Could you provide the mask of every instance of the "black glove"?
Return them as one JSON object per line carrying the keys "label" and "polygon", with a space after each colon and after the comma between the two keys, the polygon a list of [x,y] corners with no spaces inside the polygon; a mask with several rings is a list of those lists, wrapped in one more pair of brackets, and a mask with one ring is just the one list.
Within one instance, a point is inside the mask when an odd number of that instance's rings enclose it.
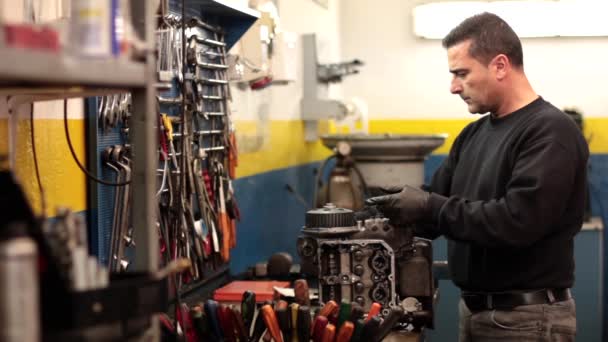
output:
{"label": "black glove", "polygon": [[[429,204],[430,193],[417,188],[406,185],[398,192],[392,194],[374,197],[367,199],[364,204],[372,206],[375,205],[392,223],[397,225],[413,223],[430,217],[431,211]],[[392,192],[390,189],[386,192]]]}
{"label": "black glove", "polygon": [[354,214],[355,216],[355,220],[360,221],[364,221],[371,218],[381,217],[383,216],[381,212],[374,206],[366,206],[360,210],[355,212]]}

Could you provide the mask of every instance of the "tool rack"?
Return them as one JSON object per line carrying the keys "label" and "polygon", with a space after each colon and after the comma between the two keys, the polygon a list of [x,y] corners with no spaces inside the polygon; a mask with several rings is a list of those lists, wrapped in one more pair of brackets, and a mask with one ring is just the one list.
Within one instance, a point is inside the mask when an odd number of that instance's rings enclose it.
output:
{"label": "tool rack", "polygon": [[[130,135],[133,151],[131,185],[134,189],[131,210],[134,233],[141,248],[135,249],[134,261],[129,270],[147,275],[157,270],[159,243],[156,229],[149,229],[156,226],[155,214],[157,204],[155,199],[157,158],[156,115],[149,115],[157,112],[156,88],[157,82],[155,42],[156,17],[157,1],[132,0],[132,13],[142,14],[134,20],[133,25],[145,43],[145,50],[141,61],[126,60],[110,58],[101,60],[80,58],[63,53],[49,53],[10,48],[0,48],[0,58],[8,63],[0,63],[0,95],[9,96],[9,113],[17,113],[17,107],[39,101],[89,97],[131,92],[132,96]],[[230,46],[239,39],[258,16],[257,12],[244,8],[236,8],[222,0],[187,0],[188,13],[205,13],[217,17],[218,23],[226,29],[226,40]],[[14,169],[15,163],[17,115],[9,115],[8,158],[9,168]],[[159,340],[158,325],[153,319],[150,325],[141,336],[143,340]],[[177,6],[177,1],[170,0],[171,6]]]}
{"label": "tool rack", "polygon": [[[206,37],[212,44],[217,43],[217,51],[223,48],[222,55],[240,38],[260,15],[255,11],[230,4],[224,1],[208,0],[169,0],[166,6],[169,15],[180,18],[183,12],[188,21],[196,17],[202,25],[209,23],[221,30],[220,37]],[[190,140],[202,141],[203,149],[209,155],[223,153],[224,148],[217,138],[228,129],[225,125],[216,125],[224,120],[228,111],[226,102],[223,103],[223,108],[211,106],[219,101],[220,96],[214,96],[218,91],[212,92],[209,88],[223,88],[222,92],[226,94],[228,86],[226,71],[226,61],[221,61],[217,57],[208,59],[199,58],[212,73],[207,73],[204,69],[199,75],[216,82],[203,85],[206,91],[199,94],[206,102],[204,115],[206,119],[202,120],[195,115],[189,122],[188,135]],[[89,224],[92,228],[91,235],[93,252],[104,262],[108,262],[110,257],[107,253],[112,243],[112,235],[108,227],[112,224],[113,216],[114,188],[90,182],[88,195],[90,206],[95,208]],[[99,103],[95,98],[89,98],[87,106],[88,155],[98,156],[110,145],[125,145],[125,131],[119,126],[107,131],[100,125],[96,115]],[[159,92],[157,97],[161,113],[166,113],[171,117],[176,118],[180,116],[182,104],[178,76],[182,76],[179,69],[176,73],[164,78],[160,77],[160,82],[171,83],[170,89]],[[219,263],[212,269],[204,269],[205,277],[181,286],[181,295],[185,296],[207,286],[217,283],[218,278],[228,276],[228,263]],[[88,168],[100,178],[110,182],[117,182],[116,175],[97,158],[90,158]],[[173,128],[173,135],[176,151],[177,160],[181,161],[181,128]],[[124,256],[127,260],[133,258],[132,252],[142,248],[137,231],[134,232],[136,248],[127,248]],[[153,166],[158,184],[162,182],[157,172],[162,171],[163,161]],[[182,171],[171,169],[170,174],[174,173],[178,175]],[[128,134],[135,131],[129,123]],[[152,159],[158,160],[156,148]],[[156,23],[160,22],[163,18],[156,15]],[[164,59],[159,55],[159,65]],[[158,147],[157,140],[151,145]],[[182,2],[186,4],[182,12]],[[222,77],[215,77],[223,73]]]}

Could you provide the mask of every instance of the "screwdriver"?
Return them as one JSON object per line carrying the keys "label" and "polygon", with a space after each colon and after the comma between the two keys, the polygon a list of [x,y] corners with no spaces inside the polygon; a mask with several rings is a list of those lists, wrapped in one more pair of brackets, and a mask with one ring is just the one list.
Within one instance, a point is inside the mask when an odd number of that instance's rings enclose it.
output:
{"label": "screwdriver", "polygon": [[321,341],[324,342],[333,342],[334,340],[336,328],[333,324],[328,324],[325,328],[325,329],[323,333],[323,337]]}
{"label": "screwdriver", "polygon": [[339,331],[342,325],[345,321],[349,320],[351,313],[351,303],[350,301],[346,299],[342,299],[339,310],[339,312],[336,326],[338,330]]}
{"label": "screwdriver", "polygon": [[209,335],[209,327],[208,320],[205,314],[201,305],[196,305],[191,308],[191,314],[193,322],[194,327],[197,334],[201,340],[207,340],[211,338]]}
{"label": "screwdriver", "polygon": [[219,306],[218,313],[220,323],[226,342],[236,342],[235,329],[234,324],[233,326],[232,316],[227,306],[223,304]]}
{"label": "screwdriver", "polygon": [[235,305],[231,305],[229,308],[229,312],[234,326],[236,329],[237,336],[239,341],[247,341],[249,334],[245,327],[242,317],[241,313],[233,306]]}
{"label": "screwdriver", "polygon": [[261,307],[263,318],[266,324],[266,326],[275,342],[283,342],[276,315],[271,305],[267,304]]}
{"label": "screwdriver", "polygon": [[320,316],[324,316],[328,318],[329,318],[331,314],[332,314],[338,310],[338,306],[336,302],[332,300],[331,300],[327,302],[320,311],[319,314]]}
{"label": "screwdriver", "polygon": [[[320,315],[315,318],[312,330],[312,338],[314,342],[321,342],[323,337],[324,331],[327,325],[328,325],[328,321],[327,317]],[[301,338],[300,341],[302,341]]]}
{"label": "screwdriver", "polygon": [[364,325],[365,325],[365,319],[361,318],[356,321],[353,335],[351,339],[351,342],[359,342],[361,341],[361,337]]}
{"label": "screwdriver", "polygon": [[275,309],[280,309],[287,308],[288,304],[285,300],[279,300],[276,304]]}
{"label": "screwdriver", "polygon": [[347,321],[340,327],[336,341],[337,342],[347,342],[351,341],[351,338],[354,332],[354,326],[352,322],[348,321]]}
{"label": "screwdriver", "polygon": [[310,297],[308,284],[306,280],[304,279],[299,279],[294,282],[294,290],[295,300],[297,304],[310,306]]}
{"label": "screwdriver", "polygon": [[220,323],[218,317],[218,303],[213,300],[207,300],[204,306],[204,309],[209,321],[211,328],[212,333],[217,341],[223,341],[223,335],[220,327]]}
{"label": "screwdriver", "polygon": [[281,308],[276,310],[276,314],[277,320],[285,342],[290,342],[291,340],[291,326],[290,311],[286,308]]}
{"label": "screwdriver", "polygon": [[382,307],[382,305],[376,302],[374,302],[371,306],[371,307],[366,319],[366,322],[370,320],[373,317],[379,314],[380,311]]}
{"label": "screwdriver", "polygon": [[[298,312],[300,305],[296,303],[292,303],[289,308],[290,312],[291,328],[292,339],[291,342],[298,342],[298,328],[297,330],[298,325],[297,320],[298,322]],[[290,341],[285,341],[288,342]]]}
{"label": "screwdriver", "polygon": [[364,342],[374,342],[373,338],[378,334],[379,328],[381,320],[379,316],[375,316],[368,320],[363,327],[360,340]]}
{"label": "screwdriver", "polygon": [[253,331],[251,335],[250,342],[258,342],[259,340],[262,336],[263,335],[266,328],[261,310],[259,310],[255,320]]}
{"label": "screwdriver", "polygon": [[298,308],[297,322],[298,336],[298,342],[309,342],[311,333],[311,322],[310,307],[303,305]]}
{"label": "screwdriver", "polygon": [[364,311],[362,307],[357,303],[352,303],[351,314],[348,320],[354,323],[355,323],[361,318],[364,316]]}
{"label": "screwdriver", "polygon": [[251,324],[252,324],[255,311],[256,296],[254,292],[250,291],[245,291],[242,296],[241,309],[242,319],[245,326],[246,331],[249,333],[251,329]]}
{"label": "screwdriver", "polygon": [[389,333],[392,329],[399,321],[404,315],[404,310],[400,307],[391,307],[389,314],[385,318],[379,328],[379,330],[374,338],[374,341],[382,341]]}

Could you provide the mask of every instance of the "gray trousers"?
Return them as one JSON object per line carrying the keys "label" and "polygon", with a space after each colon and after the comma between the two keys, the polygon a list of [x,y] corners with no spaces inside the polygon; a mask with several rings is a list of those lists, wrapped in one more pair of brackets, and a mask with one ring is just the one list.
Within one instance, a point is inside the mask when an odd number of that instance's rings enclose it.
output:
{"label": "gray trousers", "polygon": [[489,310],[472,313],[461,298],[459,305],[459,342],[513,341],[535,341],[558,342],[575,341],[576,327],[576,313],[574,299],[547,304],[519,306],[507,311],[501,310]]}

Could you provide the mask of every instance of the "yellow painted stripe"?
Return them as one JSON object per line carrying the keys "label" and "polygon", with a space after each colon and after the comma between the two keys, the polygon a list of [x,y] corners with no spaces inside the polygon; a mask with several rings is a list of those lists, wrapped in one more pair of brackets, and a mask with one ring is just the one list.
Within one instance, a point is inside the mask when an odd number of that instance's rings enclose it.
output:
{"label": "yellow painted stripe", "polygon": [[271,121],[265,126],[256,122],[246,121],[235,122],[239,152],[239,156],[237,172],[237,177],[244,177],[259,173],[308,163],[324,159],[330,154],[330,150],[324,147],[320,141],[312,143],[306,143],[304,137],[304,125],[302,121],[293,120],[291,121]]}
{"label": "yellow painted stripe", "polygon": [[[47,216],[56,216],[56,207],[68,207],[74,211],[86,210],[86,178],[74,162],[67,144],[62,120],[48,119],[36,119],[34,125],[36,150],[41,179],[45,191],[47,203]],[[18,142],[16,158],[15,173],[23,187],[27,197],[36,212],[40,214],[41,208],[40,197],[33,159],[30,132],[30,120],[19,120],[17,136]],[[85,120],[68,120],[71,140],[79,160],[85,164]],[[0,137],[8,137],[7,119],[0,119]],[[0,154],[6,154],[8,150],[7,139],[0,139]],[[6,163],[1,167],[6,168]]]}
{"label": "yellow painted stripe", "polygon": [[590,149],[592,153],[608,153],[608,118],[585,118],[585,136],[590,144]]}
{"label": "yellow painted stripe", "polygon": [[[300,165],[321,160],[329,155],[330,151],[318,141],[314,143],[305,143],[304,138],[304,125],[302,121],[294,120],[290,121],[273,121],[264,123],[249,121],[236,121],[237,139],[239,146],[239,166],[237,170],[237,177],[244,177],[277,169]],[[463,128],[478,117],[473,117],[469,120],[461,119],[448,120],[442,119],[416,120],[372,120],[369,125],[370,133],[375,134],[385,133],[408,134],[432,134],[447,133],[448,137],[443,145],[432,153],[437,154],[447,154],[452,145],[454,140]],[[585,135],[590,141],[590,149],[592,153],[608,153],[608,118],[585,118]],[[319,133],[331,131],[331,125],[325,122],[320,125]]]}

